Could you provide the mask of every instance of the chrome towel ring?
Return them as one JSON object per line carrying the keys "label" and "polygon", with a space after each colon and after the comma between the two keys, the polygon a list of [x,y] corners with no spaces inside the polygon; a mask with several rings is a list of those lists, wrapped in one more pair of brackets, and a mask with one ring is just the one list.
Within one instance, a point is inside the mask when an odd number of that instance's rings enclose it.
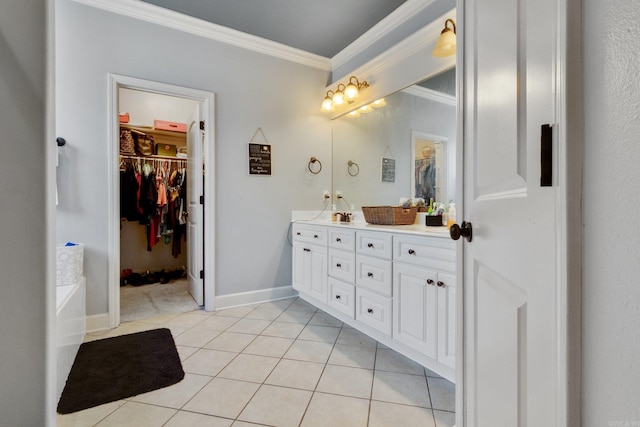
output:
{"label": "chrome towel ring", "polygon": [[[320,173],[322,169],[322,163],[315,157],[311,157],[308,163],[308,169],[313,175]],[[318,167],[312,167],[316,165],[316,162],[320,166]]]}
{"label": "chrome towel ring", "polygon": [[359,166],[357,163],[350,160],[348,162],[348,169],[347,169],[350,176],[354,177],[358,175],[359,173]]}

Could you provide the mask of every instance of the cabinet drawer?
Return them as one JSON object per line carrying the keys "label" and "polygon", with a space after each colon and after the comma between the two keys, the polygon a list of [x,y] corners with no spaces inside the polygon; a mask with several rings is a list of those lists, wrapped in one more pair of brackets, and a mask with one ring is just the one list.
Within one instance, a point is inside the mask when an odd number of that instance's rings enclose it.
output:
{"label": "cabinet drawer", "polygon": [[391,318],[392,312],[391,305],[391,299],[376,294],[356,287],[356,313],[355,318],[365,324],[375,329],[388,336],[391,336],[392,324]]}
{"label": "cabinet drawer", "polygon": [[356,261],[356,283],[358,287],[363,287],[389,297],[392,296],[392,263],[389,261],[357,254]]}
{"label": "cabinet drawer", "polygon": [[355,287],[351,285],[329,277],[328,282],[328,304],[335,309],[352,318],[354,318],[355,308]]}
{"label": "cabinet drawer", "polygon": [[395,261],[446,272],[455,273],[456,253],[455,242],[449,239],[428,236],[422,237],[395,235],[393,243],[393,257]]}
{"label": "cabinet drawer", "polygon": [[328,270],[329,276],[351,283],[351,284],[355,283],[355,269],[356,271],[355,257],[355,253],[334,249],[329,249],[329,255]]}
{"label": "cabinet drawer", "polygon": [[329,227],[329,247],[343,250],[353,252],[355,249],[355,230],[344,230],[332,227]]}
{"label": "cabinet drawer", "polygon": [[387,259],[391,259],[392,255],[392,235],[388,233],[364,232],[356,232],[356,252],[362,254]]}
{"label": "cabinet drawer", "polygon": [[300,242],[309,243],[322,246],[327,246],[327,232],[326,227],[322,227],[304,224],[294,223],[292,229],[293,241]]}

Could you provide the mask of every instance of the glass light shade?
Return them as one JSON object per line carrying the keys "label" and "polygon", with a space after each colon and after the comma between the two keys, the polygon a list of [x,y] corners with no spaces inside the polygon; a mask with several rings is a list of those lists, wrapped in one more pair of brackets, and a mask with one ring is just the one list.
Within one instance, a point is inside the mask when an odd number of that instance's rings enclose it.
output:
{"label": "glass light shade", "polygon": [[357,110],[353,110],[346,115],[351,118],[356,118],[360,116],[361,115],[359,111]]}
{"label": "glass light shade", "polygon": [[328,94],[324,99],[322,103],[321,110],[324,111],[328,112],[329,111],[333,111],[333,103],[331,98]]}
{"label": "glass light shade", "polygon": [[359,91],[357,86],[353,83],[349,83],[346,87],[344,93],[347,100],[347,102],[353,101],[358,95]]}
{"label": "glass light shade", "polygon": [[456,34],[448,28],[442,31],[442,33],[438,39],[436,46],[433,51],[433,55],[437,57],[444,57],[456,54]]}
{"label": "glass light shade", "polygon": [[333,96],[333,104],[336,105],[342,105],[344,102],[344,94],[341,90],[337,90]]}
{"label": "glass light shade", "polygon": [[374,111],[373,110],[370,105],[365,105],[361,107],[356,111],[359,111],[361,113],[368,113],[372,111]]}
{"label": "glass light shade", "polygon": [[378,108],[382,107],[386,105],[386,102],[384,98],[380,98],[380,99],[373,101],[370,105],[372,106],[370,107]]}

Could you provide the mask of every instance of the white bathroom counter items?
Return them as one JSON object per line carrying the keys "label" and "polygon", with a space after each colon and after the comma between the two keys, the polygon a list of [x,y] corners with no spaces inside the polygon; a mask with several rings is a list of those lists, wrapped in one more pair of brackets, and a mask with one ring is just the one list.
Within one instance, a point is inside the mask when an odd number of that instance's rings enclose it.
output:
{"label": "white bathroom counter items", "polygon": [[357,220],[363,216],[355,215],[356,221],[347,223],[335,222],[319,213],[300,212],[293,214],[292,235],[293,248],[292,261],[292,285],[301,298],[384,344],[448,379],[455,382],[456,264],[456,244],[450,237],[446,227],[429,227],[418,224],[397,226],[373,225]]}

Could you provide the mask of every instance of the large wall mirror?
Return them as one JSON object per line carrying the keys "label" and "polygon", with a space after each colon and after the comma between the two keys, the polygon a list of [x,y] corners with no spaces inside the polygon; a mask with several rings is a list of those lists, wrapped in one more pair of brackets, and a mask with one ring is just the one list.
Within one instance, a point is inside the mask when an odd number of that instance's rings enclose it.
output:
{"label": "large wall mirror", "polygon": [[362,206],[398,205],[401,198],[424,198],[428,204],[430,198],[440,202],[456,201],[456,136],[455,67],[385,97],[382,105],[356,110],[357,113],[343,115],[332,121],[333,141],[333,195],[340,194],[346,205],[339,205],[338,210],[351,209],[360,210]]}

